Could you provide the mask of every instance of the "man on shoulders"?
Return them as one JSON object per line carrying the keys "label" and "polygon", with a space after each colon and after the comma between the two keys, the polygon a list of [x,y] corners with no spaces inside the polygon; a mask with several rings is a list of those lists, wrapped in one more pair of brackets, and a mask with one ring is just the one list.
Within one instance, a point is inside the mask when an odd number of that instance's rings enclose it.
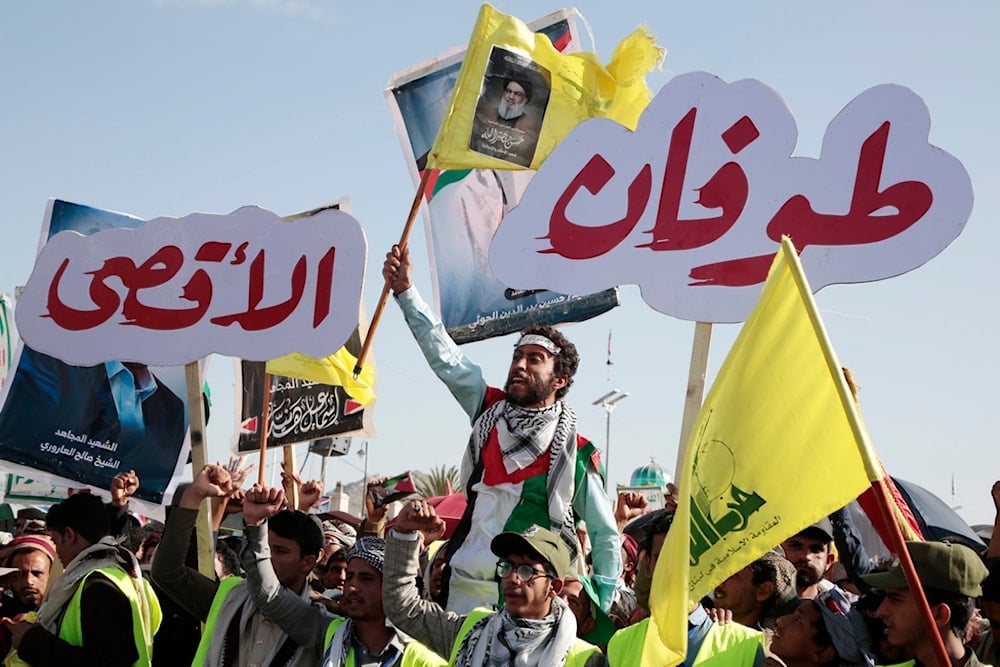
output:
{"label": "man on shoulders", "polygon": [[491,549],[495,559],[494,570],[503,594],[504,606],[500,611],[477,609],[466,616],[444,610],[435,603],[421,598],[415,583],[419,567],[420,530],[435,532],[444,524],[433,508],[420,501],[405,505],[387,539],[383,594],[386,614],[393,624],[443,657],[449,657],[449,664],[470,667],[515,663],[524,667],[599,666],[607,663],[598,648],[577,638],[576,619],[566,603],[558,596],[565,578],[571,571],[569,551],[560,537],[551,531],[538,526],[531,526],[519,532],[503,532],[492,540]]}
{"label": "man on shoulders", "polygon": [[605,612],[609,609],[621,571],[621,541],[611,506],[605,492],[596,447],[576,432],[576,414],[564,400],[580,361],[575,346],[553,327],[529,327],[518,336],[504,389],[487,386],[480,368],[466,358],[412,286],[410,257],[408,249],[394,246],[384,261],[383,273],[402,309],[406,321],[432,370],[447,386],[472,421],[473,430],[462,461],[461,482],[468,501],[467,512],[447,545],[450,570],[448,609],[464,614],[479,606],[496,605],[495,559],[489,547],[494,536],[506,531],[518,532],[536,524],[557,533],[574,561],[579,557],[575,529],[578,518],[585,522],[593,544],[593,580]]}

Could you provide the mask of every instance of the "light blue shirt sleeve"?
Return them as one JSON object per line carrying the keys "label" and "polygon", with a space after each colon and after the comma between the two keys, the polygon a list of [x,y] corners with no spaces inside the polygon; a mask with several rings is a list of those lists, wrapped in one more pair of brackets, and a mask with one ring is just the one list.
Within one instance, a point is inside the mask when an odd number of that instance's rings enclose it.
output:
{"label": "light blue shirt sleeve", "polygon": [[431,369],[448,388],[473,423],[482,410],[487,387],[480,367],[469,360],[449,336],[444,326],[423,300],[414,286],[395,296],[406,322]]}
{"label": "light blue shirt sleeve", "polygon": [[576,490],[573,503],[575,512],[585,521],[592,548],[593,571],[591,577],[599,596],[602,609],[606,612],[610,610],[615,591],[619,583],[622,570],[621,551],[621,539],[610,502],[604,490],[602,478],[594,471],[589,469]]}

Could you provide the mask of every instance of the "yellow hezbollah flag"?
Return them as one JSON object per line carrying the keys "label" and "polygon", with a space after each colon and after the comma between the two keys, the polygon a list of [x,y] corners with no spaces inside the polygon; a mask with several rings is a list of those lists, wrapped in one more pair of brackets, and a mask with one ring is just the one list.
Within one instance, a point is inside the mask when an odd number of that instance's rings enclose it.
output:
{"label": "yellow hezbollah flag", "polygon": [[489,4],[482,5],[445,116],[427,160],[431,169],[537,169],[560,141],[582,120],[599,117],[610,118],[634,130],[640,115],[651,99],[644,75],[661,62],[664,52],[645,28],[640,28],[620,43],[607,66],[602,65],[594,53],[561,54],[547,37],[534,33],[519,19],[501,13]]}
{"label": "yellow hezbollah flag", "polygon": [[[743,326],[716,379],[694,425],[681,472],[679,506],[654,574],[651,592],[651,619],[644,646],[642,666],[679,664],[686,656],[688,613],[693,602],[788,537],[853,500],[883,474],[838,361],[828,339],[792,242],[785,236],[757,304]],[[816,469],[817,455],[823,458],[821,474],[807,474]]]}

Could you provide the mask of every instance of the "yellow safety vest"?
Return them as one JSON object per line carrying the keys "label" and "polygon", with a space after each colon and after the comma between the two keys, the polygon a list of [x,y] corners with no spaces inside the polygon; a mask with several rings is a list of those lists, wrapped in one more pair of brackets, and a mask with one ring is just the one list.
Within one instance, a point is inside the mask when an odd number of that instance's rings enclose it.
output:
{"label": "yellow safety vest", "polygon": [[[465,637],[476,623],[485,617],[492,615],[497,612],[482,608],[472,610],[461,627],[452,648],[450,659],[448,663],[449,667],[454,666],[463,641]],[[566,657],[565,667],[583,667],[592,654],[601,652],[599,648],[581,639],[577,638],[571,646]]]}
{"label": "yellow safety vest", "polygon": [[[735,623],[723,625],[713,624],[706,635],[692,664],[708,667],[714,665],[724,665],[728,667],[753,666],[758,650],[763,647],[763,633]],[[640,664],[649,621],[647,617],[638,623],[620,630],[613,635],[608,645],[607,657],[610,667],[629,667]]]}
{"label": "yellow safety vest", "polygon": [[140,598],[133,584],[134,580],[118,567],[106,567],[93,570],[82,578],[67,606],[60,624],[58,636],[71,645],[82,646],[84,641],[81,622],[81,602],[85,581],[97,571],[108,579],[126,596],[130,604],[133,628],[133,637],[140,657],[133,665],[137,667],[147,667],[151,664],[153,636],[159,628],[162,616],[158,600],[147,580],[143,577],[142,581],[148,607],[150,627],[146,628],[143,624],[143,616],[140,609]]}
{"label": "yellow safety vest", "polygon": [[[444,667],[448,663],[436,653],[421,643],[411,640],[405,647],[402,657],[400,667]],[[347,620],[343,617],[338,617],[331,621],[325,634],[324,651],[328,650],[338,628]],[[347,667],[354,667],[354,650],[350,647],[345,662]]]}
{"label": "yellow safety vest", "polygon": [[191,667],[198,667],[206,665],[206,659],[220,611],[226,598],[235,587],[245,580],[234,576],[221,579],[205,621],[205,626]]}

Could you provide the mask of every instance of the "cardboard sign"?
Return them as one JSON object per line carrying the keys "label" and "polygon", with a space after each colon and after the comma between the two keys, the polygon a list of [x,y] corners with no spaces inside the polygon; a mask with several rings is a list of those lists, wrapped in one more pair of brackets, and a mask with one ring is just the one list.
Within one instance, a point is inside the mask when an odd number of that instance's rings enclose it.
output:
{"label": "cardboard sign", "polygon": [[[367,407],[352,398],[343,387],[328,385],[301,379],[271,375],[271,380],[267,446],[272,447],[292,445],[337,435],[352,434],[363,436],[375,436],[371,406]],[[264,386],[264,363],[239,361],[235,384],[241,388],[237,405],[240,417],[240,427],[234,432],[235,450],[241,454],[260,450],[263,427],[262,410]]]}
{"label": "cardboard sign", "polygon": [[18,305],[16,317],[21,337],[33,348],[75,365],[92,365],[114,359],[160,365],[183,365],[214,352],[262,362],[294,351],[321,358],[336,351],[357,326],[367,247],[360,225],[346,213],[330,210],[303,220],[285,222],[275,214],[256,207],[244,207],[229,215],[193,214],[182,219],[156,218],[135,229],[113,229],[86,236],[71,230],[54,235],[44,246]]}
{"label": "cardboard sign", "polygon": [[783,234],[791,236],[814,290],[830,284],[872,281],[899,275],[929,261],[961,233],[971,212],[973,196],[970,178],[958,159],[928,143],[930,120],[925,104],[912,90],[896,85],[878,85],[853,99],[828,125],[819,159],[791,156],[798,137],[794,119],[777,92],[754,79],[727,83],[707,73],[697,72],[675,77],[658,94],[643,115],[634,133],[611,121],[596,119],[582,122],[553,152],[494,236],[489,258],[496,277],[513,289],[541,286],[555,291],[583,293],[627,283],[640,285],[643,299],[656,310],[679,318],[707,322],[743,321],[756,300]]}

